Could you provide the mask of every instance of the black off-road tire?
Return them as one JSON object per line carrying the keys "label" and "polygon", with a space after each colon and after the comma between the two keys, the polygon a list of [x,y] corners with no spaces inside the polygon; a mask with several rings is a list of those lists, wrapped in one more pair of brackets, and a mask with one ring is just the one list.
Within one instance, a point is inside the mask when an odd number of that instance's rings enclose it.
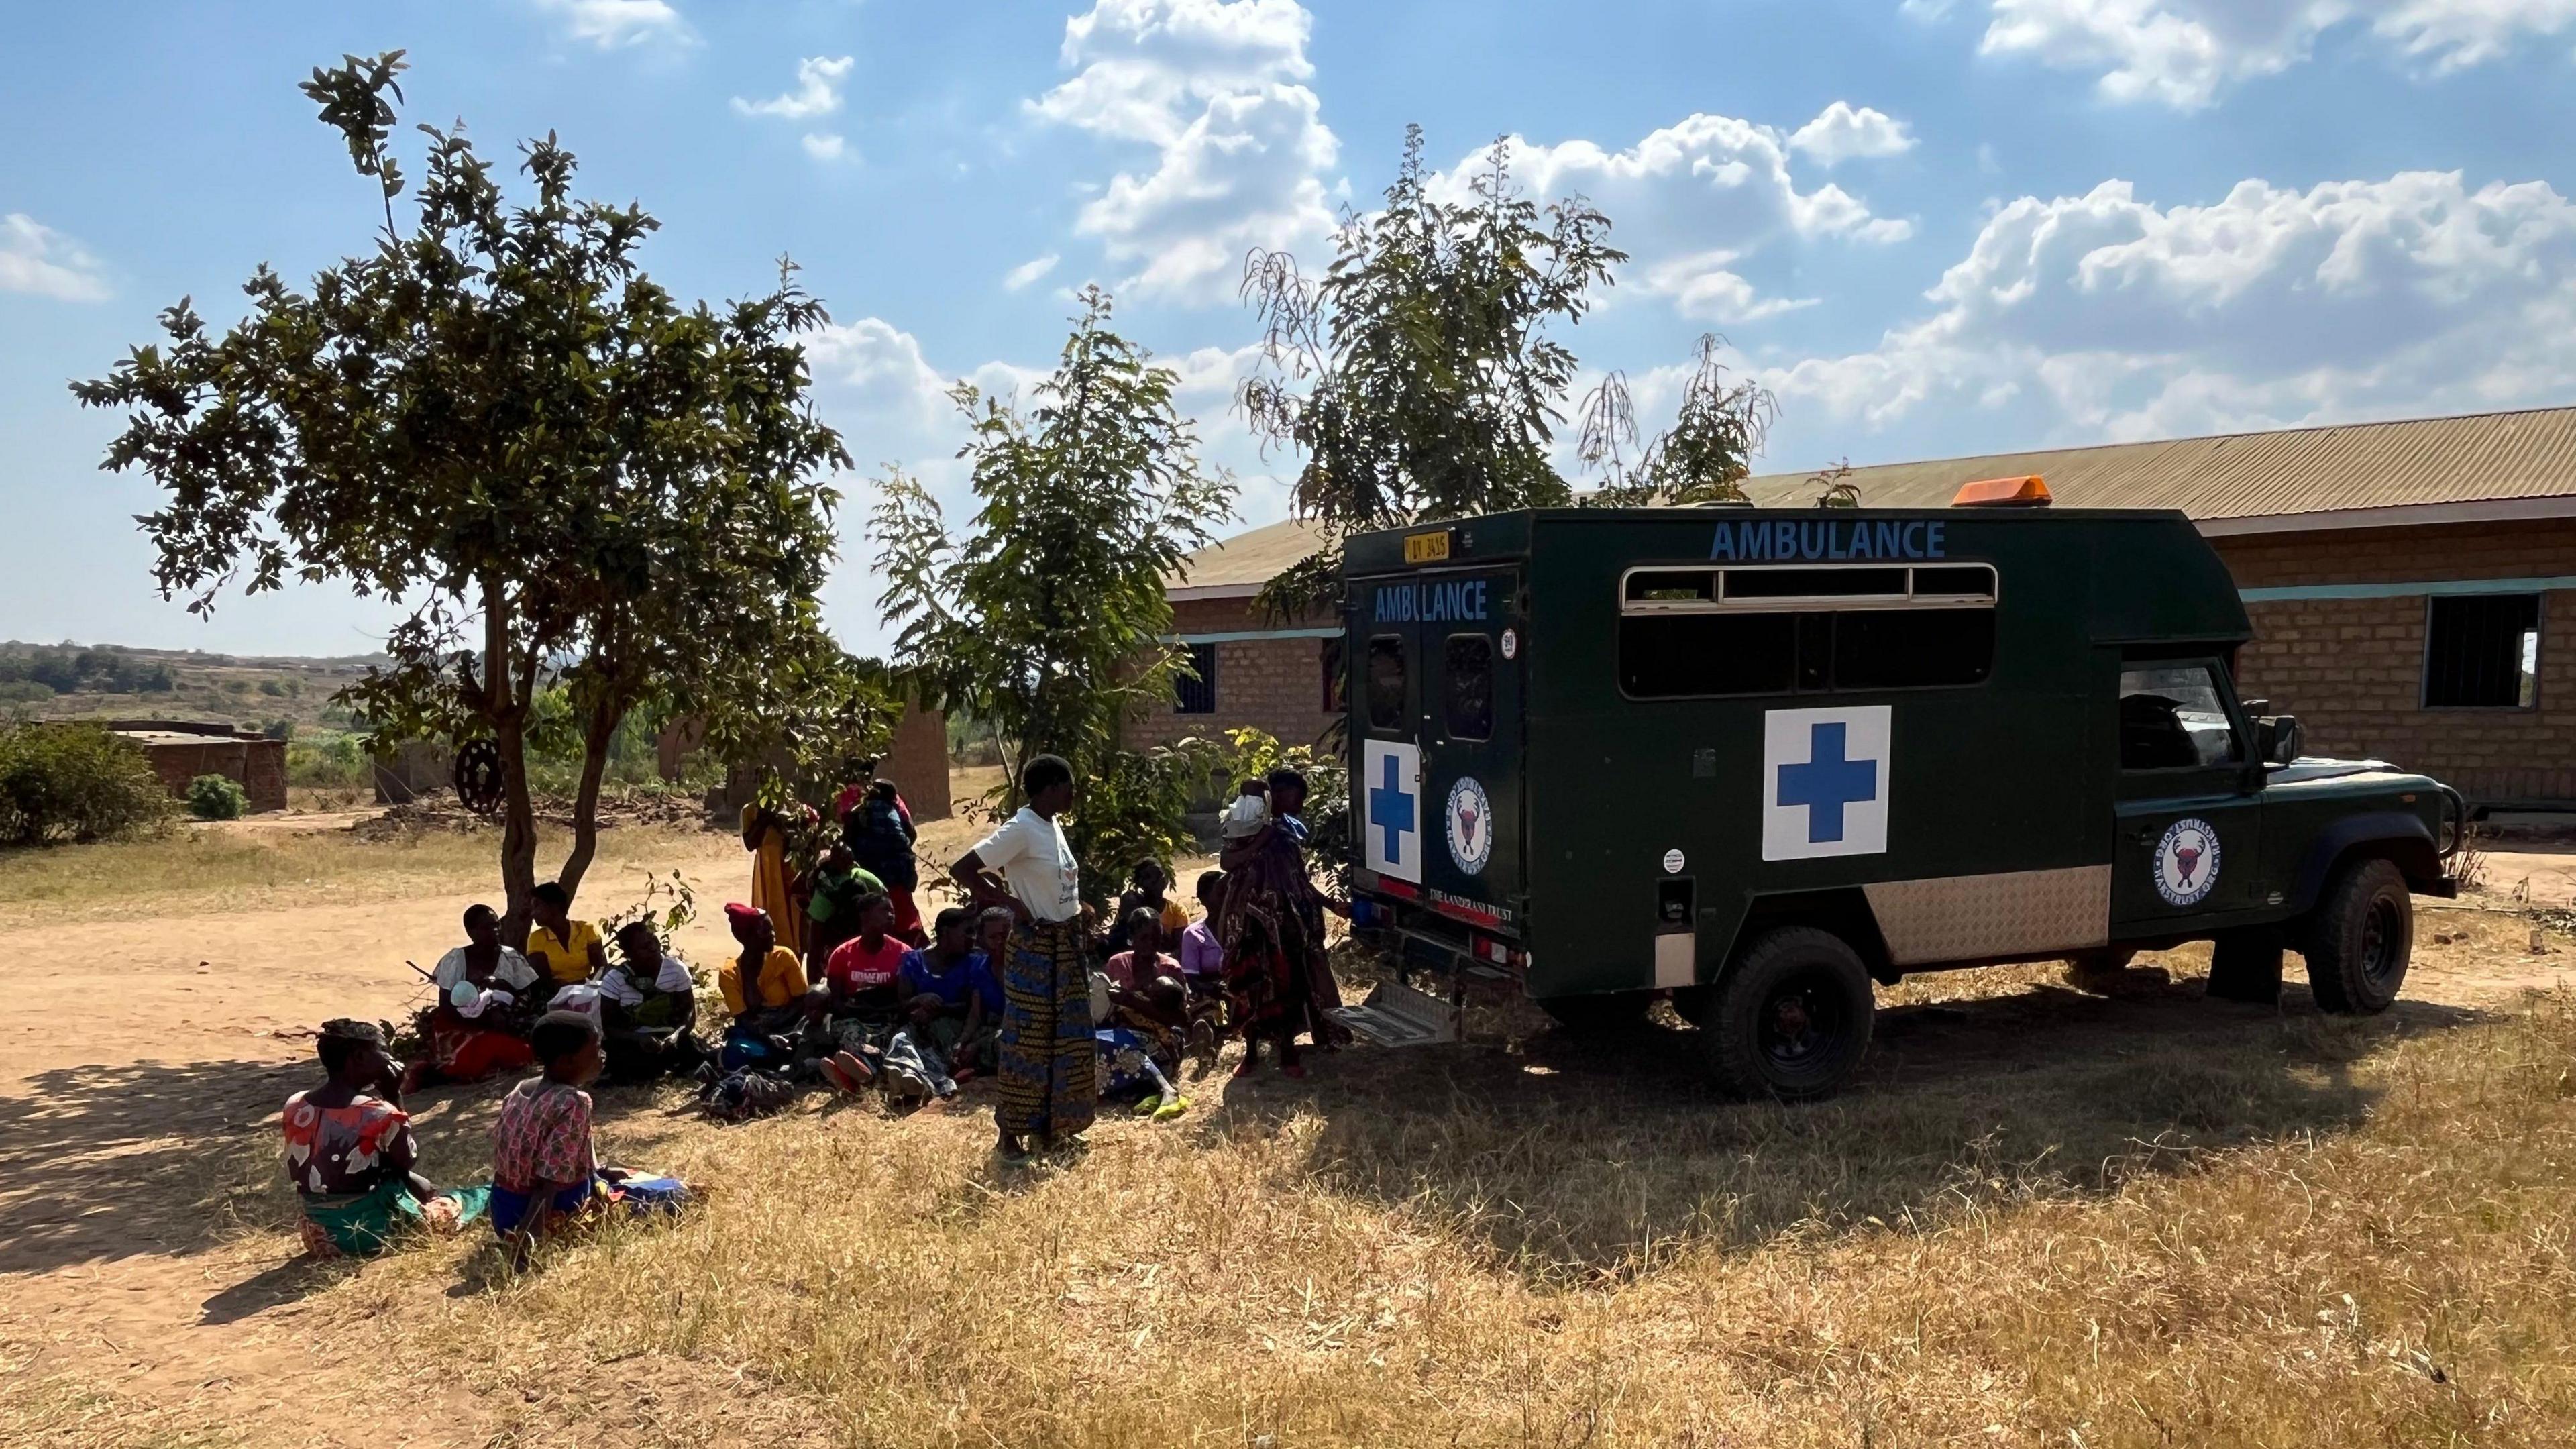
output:
{"label": "black off-road tire", "polygon": [[1536,1004],[1562,1027],[1578,1037],[1609,1036],[1640,1028],[1655,997],[1652,991],[1629,991],[1539,998]]}
{"label": "black off-road tire", "polygon": [[2311,991],[2321,1011],[2338,1014],[2374,1014],[2385,1011],[2396,1000],[2411,959],[2412,929],[2411,894],[2397,866],[2382,857],[2346,865],[2330,882],[2308,923],[2302,945]]}
{"label": "black off-road tire", "polygon": [[[1839,936],[1813,927],[1782,927],[1761,935],[1716,985],[1714,1006],[1700,1034],[1704,1062],[1720,1086],[1735,1096],[1795,1101],[1819,1098],[1833,1093],[1865,1057],[1876,1006],[1868,973],[1858,953]],[[1792,1036],[1784,1008],[1792,1008],[1804,1026]]]}

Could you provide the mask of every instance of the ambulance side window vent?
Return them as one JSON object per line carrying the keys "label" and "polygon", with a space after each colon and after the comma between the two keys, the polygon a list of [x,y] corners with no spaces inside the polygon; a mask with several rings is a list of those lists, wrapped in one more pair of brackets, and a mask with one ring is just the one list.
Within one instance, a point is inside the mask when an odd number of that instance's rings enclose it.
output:
{"label": "ambulance side window vent", "polygon": [[1998,593],[1996,569],[1987,563],[1915,566],[1866,564],[1796,565],[1742,565],[1719,567],[1644,567],[1627,570],[1620,583],[1623,614],[1766,612],[1786,608],[1810,611],[1981,609],[1994,607]]}
{"label": "ambulance side window vent", "polygon": [[1366,699],[1370,729],[1383,731],[1402,731],[1406,724],[1407,665],[1403,638],[1397,636],[1377,636],[1369,639],[1366,670]]}

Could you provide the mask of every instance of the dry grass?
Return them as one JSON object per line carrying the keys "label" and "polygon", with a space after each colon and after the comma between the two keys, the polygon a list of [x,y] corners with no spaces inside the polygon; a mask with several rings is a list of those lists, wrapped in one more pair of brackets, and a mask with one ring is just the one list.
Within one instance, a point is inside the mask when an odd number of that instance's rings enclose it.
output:
{"label": "dry grass", "polygon": [[[549,1387],[630,1383],[629,1362],[686,1365],[753,1391],[699,1404],[717,1422],[778,1415],[806,1440],[851,1444],[2015,1444],[2564,1443],[2576,1432],[2576,1274],[2568,1259],[2576,1165],[2576,998],[2556,996],[2496,1022],[2435,1013],[2357,1024],[2228,1008],[2142,985],[2135,1000],[2074,996],[2037,969],[1951,979],[1974,993],[1896,1013],[1872,1083],[1831,1105],[1797,1110],[1715,1103],[1693,1089],[1679,1037],[1599,1052],[1536,1036],[1527,1047],[1340,1059],[1308,1086],[1236,1090],[1175,1127],[1104,1123],[1087,1156],[1014,1171],[988,1159],[981,1113],[890,1119],[871,1109],[809,1110],[721,1133],[672,1120],[646,1100],[607,1098],[609,1153],[718,1184],[712,1204],[669,1229],[613,1231],[511,1281],[482,1249],[427,1250],[329,1289],[337,1316],[377,1322],[454,1367],[486,1402],[517,1405]],[[431,1128],[449,1165],[475,1157],[482,1113],[461,1110]]]}
{"label": "dry grass", "polygon": [[[2200,1000],[2202,951],[2078,990],[2052,965],[1916,978],[1889,992],[1865,1079],[1837,1101],[1797,1110],[1716,1101],[1678,1029],[1592,1046],[1548,1029],[1524,1007],[1486,1004],[1470,1046],[1321,1058],[1309,1082],[1192,1083],[1200,1105],[1176,1125],[1104,1121],[1088,1154],[1014,1170],[988,1156],[989,1116],[973,1108],[904,1117],[810,1100],[780,1119],[718,1130],[679,1112],[685,1093],[601,1090],[603,1156],[711,1184],[711,1202],[671,1226],[614,1229],[514,1279],[480,1241],[431,1246],[362,1268],[243,1269],[216,1297],[300,1304],[244,1334],[353,1402],[398,1401],[414,1411],[385,1442],[833,1445],[2175,1445],[2576,1444],[2576,991],[2555,990],[2491,1015],[2412,1001],[2367,1022],[2319,1018],[2295,985],[2278,1012]],[[261,1110],[294,1084],[261,1062],[69,1075],[18,1130],[50,1134],[85,1194],[127,1216],[159,1203],[246,1264],[282,1261],[293,1211]],[[197,839],[0,859],[0,911],[63,920],[213,901],[389,898],[490,874],[488,835],[355,848],[346,838],[211,833]],[[299,1439],[266,1419],[222,1423],[117,1386],[118,1361],[65,1341],[39,1373],[0,1343],[0,1441],[136,1449]],[[2526,955],[2527,919],[2464,910],[2426,919],[2418,940],[2428,977],[2549,978],[2569,954]],[[483,1176],[496,1083],[414,1102],[434,1177]],[[725,838],[631,829],[603,838],[617,869],[730,847]],[[82,1143],[185,1132],[187,1151],[124,1157],[111,1186]],[[56,1223],[66,1264],[118,1219]]]}
{"label": "dry grass", "polygon": [[[0,924],[161,915],[197,909],[282,908],[323,898],[349,902],[401,898],[450,888],[462,881],[489,882],[497,873],[498,832],[430,832],[390,842],[359,843],[345,830],[181,826],[159,838],[81,846],[0,852]],[[704,854],[704,833],[631,827],[603,832],[591,879],[605,881],[635,866],[654,866],[677,854]],[[540,844],[540,876],[559,863],[569,843],[554,831]]]}

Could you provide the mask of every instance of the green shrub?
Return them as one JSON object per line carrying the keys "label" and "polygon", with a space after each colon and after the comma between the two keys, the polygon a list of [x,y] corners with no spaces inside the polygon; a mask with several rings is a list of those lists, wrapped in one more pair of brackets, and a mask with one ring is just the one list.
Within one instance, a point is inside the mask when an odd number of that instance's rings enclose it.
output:
{"label": "green shrub", "polygon": [[94,725],[23,725],[0,729],[0,844],[23,845],[87,841],[133,834],[165,822],[171,802],[141,747]]}
{"label": "green shrub", "polygon": [[187,799],[191,813],[201,820],[232,820],[240,818],[248,812],[248,797],[243,787],[230,777],[217,774],[206,774],[195,777],[190,784]]}
{"label": "green shrub", "polygon": [[0,681],[0,704],[32,704],[45,702],[55,697],[57,691],[45,683],[31,679]]}
{"label": "green shrub", "polygon": [[305,730],[288,738],[286,768],[289,783],[296,786],[347,789],[364,788],[372,779],[370,763],[355,734],[325,729]]}

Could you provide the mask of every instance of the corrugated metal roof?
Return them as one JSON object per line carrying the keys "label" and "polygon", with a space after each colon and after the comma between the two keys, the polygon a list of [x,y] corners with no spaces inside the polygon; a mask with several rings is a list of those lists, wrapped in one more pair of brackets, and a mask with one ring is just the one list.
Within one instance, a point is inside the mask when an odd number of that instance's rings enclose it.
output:
{"label": "corrugated metal roof", "polygon": [[[2576,496],[2576,407],[2229,435],[1859,467],[1849,475],[1869,507],[1945,506],[1960,484],[1977,479],[2035,473],[2044,476],[2057,503],[2071,507],[2180,509],[2195,520],[2233,519],[2433,504]],[[1746,490],[1765,506],[1802,506],[1812,500],[1807,474],[1772,474],[1749,479]]]}
{"label": "corrugated metal roof", "polygon": [[[2177,508],[2199,522],[2430,505],[2576,497],[2576,406],[2036,451],[1855,467],[1849,476],[1867,507],[1945,507],[1961,484],[1980,479],[2037,473],[2045,478],[2056,503],[2072,508]],[[1184,588],[1256,587],[1319,546],[1320,530],[1291,519],[1257,529],[1195,553]],[[1746,490],[1761,506],[1804,507],[1814,500],[1810,473],[1785,473],[1748,478]]]}

